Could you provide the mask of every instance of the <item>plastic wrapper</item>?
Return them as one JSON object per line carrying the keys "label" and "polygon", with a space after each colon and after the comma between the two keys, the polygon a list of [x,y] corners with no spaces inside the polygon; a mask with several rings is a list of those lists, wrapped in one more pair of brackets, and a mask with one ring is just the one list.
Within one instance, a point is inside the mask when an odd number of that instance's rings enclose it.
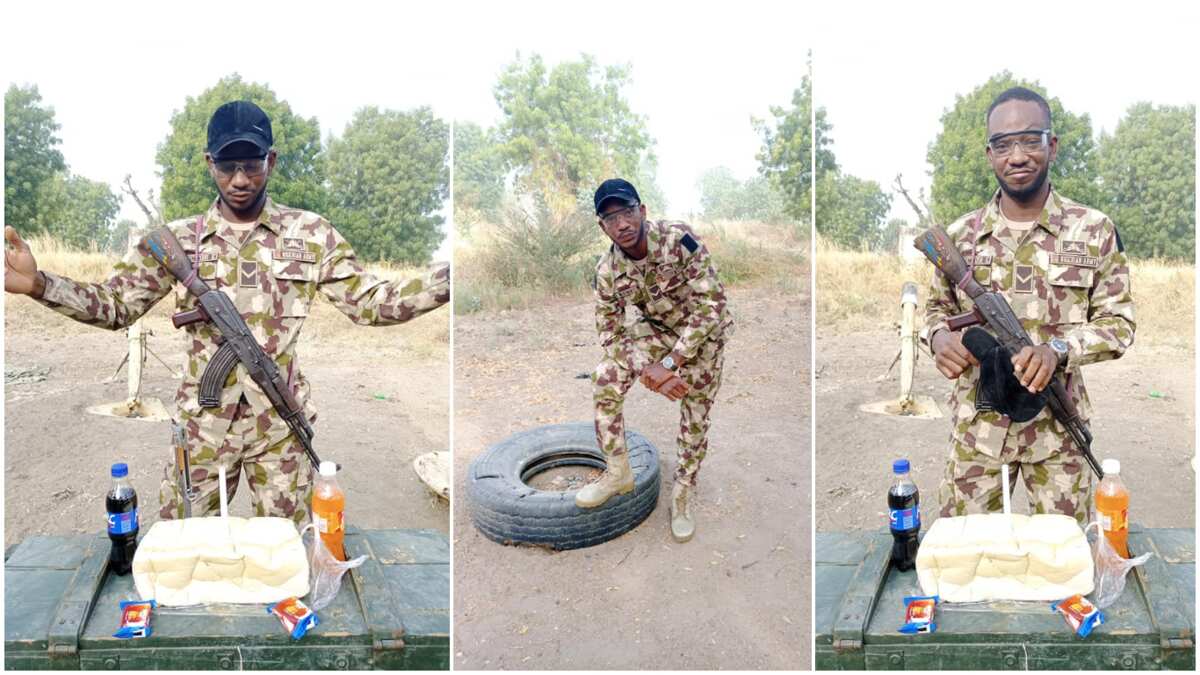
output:
{"label": "plastic wrapper", "polygon": [[302,537],[309,537],[306,543],[309,552],[310,584],[310,593],[306,596],[308,606],[314,611],[318,611],[329,605],[338,594],[342,577],[347,571],[363,564],[368,559],[366,555],[345,561],[338,560],[323,543],[314,526],[310,524],[302,530]]}
{"label": "plastic wrapper", "polygon": [[1061,613],[1064,617],[1068,624],[1077,635],[1084,638],[1088,637],[1095,627],[1103,624],[1105,619],[1104,614],[1083,596],[1077,594],[1051,605],[1051,610]]}
{"label": "plastic wrapper", "polygon": [[905,634],[931,633],[936,631],[936,624],[933,620],[936,606],[939,600],[938,596],[909,596],[904,599],[906,609],[905,622],[898,631]]}
{"label": "plastic wrapper", "polygon": [[1124,558],[1113,548],[1104,535],[1097,521],[1088,525],[1085,531],[1090,534],[1095,527],[1095,536],[1092,544],[1094,563],[1094,579],[1093,604],[1100,609],[1105,609],[1117,601],[1124,589],[1127,575],[1132,568],[1145,563],[1154,553],[1149,552],[1131,559]]}
{"label": "plastic wrapper", "polygon": [[156,606],[156,602],[152,599],[144,601],[137,601],[133,600],[121,601],[120,605],[122,613],[118,631],[112,636],[121,639],[128,639],[148,637],[153,633],[150,624],[152,609]]}
{"label": "plastic wrapper", "polygon": [[305,635],[309,629],[319,625],[319,620],[315,612],[295,597],[286,599],[267,608],[267,612],[278,617],[290,635],[292,639],[299,639]]}

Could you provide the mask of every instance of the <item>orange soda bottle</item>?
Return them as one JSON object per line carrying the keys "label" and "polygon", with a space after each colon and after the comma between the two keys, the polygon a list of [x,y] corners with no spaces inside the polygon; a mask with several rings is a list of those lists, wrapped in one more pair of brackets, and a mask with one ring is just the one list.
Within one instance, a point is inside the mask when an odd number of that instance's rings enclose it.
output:
{"label": "orange soda bottle", "polygon": [[1123,557],[1128,558],[1129,554],[1127,543],[1128,529],[1128,512],[1130,495],[1120,476],[1120,462],[1115,459],[1104,459],[1101,467],[1105,476],[1100,482],[1094,498],[1101,527],[1111,546]]}
{"label": "orange soda bottle", "polygon": [[346,560],[344,545],[344,534],[345,526],[344,519],[345,495],[336,481],[337,465],[331,461],[321,461],[312,497],[312,506],[313,522],[322,541],[332,554],[339,560]]}

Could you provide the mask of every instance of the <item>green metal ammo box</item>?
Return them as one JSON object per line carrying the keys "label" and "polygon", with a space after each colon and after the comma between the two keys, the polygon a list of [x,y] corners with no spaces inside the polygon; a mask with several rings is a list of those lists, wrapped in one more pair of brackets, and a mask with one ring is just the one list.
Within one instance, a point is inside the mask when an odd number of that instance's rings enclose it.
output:
{"label": "green metal ammo box", "polygon": [[267,612],[266,605],[229,605],[198,608],[156,608],[152,615],[152,636],[128,641],[112,637],[120,621],[119,601],[138,598],[132,577],[108,574],[108,535],[35,536],[13,547],[5,559],[5,668],[10,669],[146,669],[169,670],[222,669],[449,669],[449,546],[445,535],[433,530],[349,530],[344,539],[348,558],[368,554],[367,562],[344,576],[337,599],[318,613],[320,624],[299,641],[292,641],[277,618]]}
{"label": "green metal ammo box", "polygon": [[939,604],[935,611],[936,633],[912,635],[897,632],[904,621],[904,596],[922,595],[915,571],[901,572],[890,566],[892,538],[888,531],[816,533],[815,601],[816,669],[898,669],[921,670],[1096,669],[1194,669],[1195,575],[1194,571],[1195,529],[1143,529],[1135,525],[1130,530],[1129,549],[1136,554],[1151,550],[1156,555],[1129,575],[1121,599],[1105,610],[1106,622],[1085,639],[1077,637],[1060,614],[1032,603],[1005,603]]}

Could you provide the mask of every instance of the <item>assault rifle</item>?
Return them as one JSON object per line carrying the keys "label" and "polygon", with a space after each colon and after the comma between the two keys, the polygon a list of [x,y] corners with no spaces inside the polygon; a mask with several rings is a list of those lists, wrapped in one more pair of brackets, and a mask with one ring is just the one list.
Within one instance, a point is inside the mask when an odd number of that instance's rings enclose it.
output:
{"label": "assault rifle", "polygon": [[219,349],[209,362],[200,380],[199,401],[201,407],[212,408],[220,406],[221,390],[229,374],[238,363],[242,364],[255,383],[259,386],[302,445],[314,468],[319,468],[320,460],[312,445],[313,430],[272,358],[266,354],[231,300],[223,293],[210,287],[198,277],[177,238],[165,226],[148,235],[147,244],[153,257],[186,287],[187,291],[198,299],[197,309],[177,314],[171,318],[176,328],[199,321],[209,321],[217,328]]}
{"label": "assault rifle", "polygon": [[[974,278],[971,268],[945,232],[935,225],[916,238],[913,245],[959,289],[972,299],[974,306],[973,311],[952,317],[948,321],[951,330],[960,330],[971,325],[984,324],[995,334],[998,341],[1013,355],[1033,343],[1004,297],[998,293],[984,289]],[[1098,478],[1103,479],[1104,474],[1091,449],[1092,435],[1067,392],[1061,373],[1055,372],[1046,390],[1047,403],[1054,418],[1064,426]]]}

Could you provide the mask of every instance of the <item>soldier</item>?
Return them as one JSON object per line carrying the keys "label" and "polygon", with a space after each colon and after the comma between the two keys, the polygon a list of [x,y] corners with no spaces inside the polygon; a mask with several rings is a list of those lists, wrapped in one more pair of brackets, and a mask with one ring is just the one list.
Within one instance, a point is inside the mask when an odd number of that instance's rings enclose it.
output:
{"label": "soldier", "polygon": [[[1120,357],[1133,342],[1135,325],[1128,264],[1117,228],[1103,213],[1072,201],[1054,190],[1047,177],[1058,148],[1048,103],[1034,91],[1018,87],[1000,93],[987,110],[987,154],[1000,188],[985,206],[956,220],[946,231],[971,265],[976,281],[1004,295],[1035,344],[1011,356],[1015,377],[1032,395],[1042,391],[1057,371],[1065,372],[1067,389],[1085,421],[1093,412],[1081,373],[1081,366]],[[964,345],[962,332],[948,330],[946,317],[972,309],[968,301],[941,272],[936,272],[928,295],[922,340],[934,356],[938,370],[948,379],[957,379],[950,401],[954,416],[950,456],[939,492],[942,517],[1002,510],[1000,467],[1006,463],[1022,475],[1032,513],[1063,513],[1086,523],[1092,473],[1071,437],[1046,408],[1029,422],[1019,423],[997,412],[975,410],[980,364]]]}
{"label": "soldier", "polygon": [[[601,228],[613,243],[596,267],[596,325],[606,354],[593,373],[596,435],[600,447],[607,457],[607,468],[598,480],[578,491],[575,504],[583,508],[596,508],[615,495],[632,491],[634,480],[627,453],[622,409],[625,395],[635,380],[681,405],[680,425],[677,441],[678,460],[670,507],[672,536],[680,543],[690,540],[696,529],[690,503],[700,465],[706,454],[709,417],[721,380],[724,345],[733,323],[726,308],[725,291],[709,253],[688,225],[681,222],[647,221],[646,209],[633,185],[619,178],[604,181],[594,194],[594,204]],[[632,306],[640,310],[636,321],[626,326],[625,309]]]}
{"label": "soldier", "polygon": [[[277,159],[269,117],[255,104],[237,100],[218,107],[208,125],[205,159],[219,196],[204,214],[171,222],[166,226],[180,240],[201,279],[230,296],[266,353],[273,357],[311,423],[317,414],[309,399],[309,384],[296,364],[296,342],[314,298],[320,293],[357,324],[386,325],[407,321],[447,303],[449,294],[449,266],[437,265],[425,279],[389,283],[365,273],[349,243],[320,215],[274,203],[265,190]],[[245,471],[255,515],[286,517],[301,525],[307,516],[312,469],[303,448],[261,390],[239,364],[225,383],[218,408],[201,408],[198,399],[199,378],[218,347],[216,330],[204,321],[187,326],[187,362],[176,400],[185,436],[197,517],[219,509],[218,466],[226,466],[230,499],[237,488],[239,471]],[[150,254],[144,238],[101,284],[82,283],[39,269],[29,247],[12,227],[6,227],[5,291],[28,295],[47,307],[81,322],[113,330],[128,327],[173,290],[176,309],[193,310],[198,304]],[[160,490],[160,518],[184,517],[184,504],[172,462],[166,468]]]}

